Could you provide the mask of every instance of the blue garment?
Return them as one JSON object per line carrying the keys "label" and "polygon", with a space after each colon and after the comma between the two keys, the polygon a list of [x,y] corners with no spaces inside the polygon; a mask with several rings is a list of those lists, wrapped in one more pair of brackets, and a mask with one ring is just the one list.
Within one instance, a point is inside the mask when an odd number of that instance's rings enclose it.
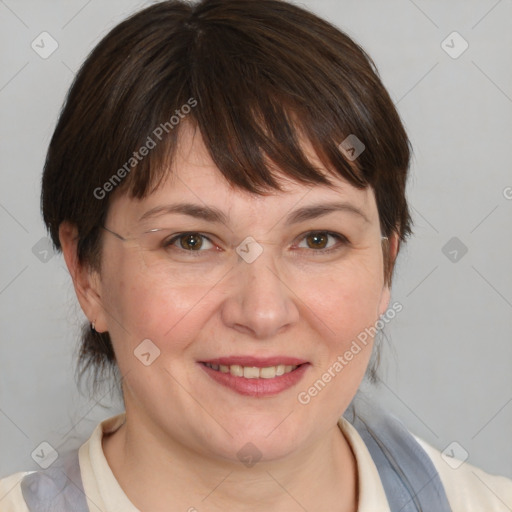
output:
{"label": "blue garment", "polygon": [[375,404],[369,404],[361,400],[354,400],[343,416],[354,426],[363,440],[377,468],[389,505],[391,512],[452,512],[440,477],[431,460],[420,445],[409,432],[401,421]]}
{"label": "blue garment", "polygon": [[[439,476],[431,460],[419,444],[398,419],[374,405],[354,400],[343,416],[355,427],[366,445],[376,466],[392,512],[452,512]],[[78,458],[78,449],[62,458],[59,467],[55,464],[49,469],[32,473],[24,477],[21,484],[22,493],[30,512],[89,512],[81,480]]]}
{"label": "blue garment", "polygon": [[53,464],[50,468],[32,473],[24,477],[21,483],[21,488],[24,499],[30,512],[89,512],[82,483],[77,450],[60,457],[59,463]]}

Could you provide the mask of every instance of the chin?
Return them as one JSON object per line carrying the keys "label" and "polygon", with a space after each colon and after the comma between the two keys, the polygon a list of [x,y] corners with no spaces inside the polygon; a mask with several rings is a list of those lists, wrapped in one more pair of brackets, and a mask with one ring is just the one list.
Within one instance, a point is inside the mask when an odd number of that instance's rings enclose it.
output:
{"label": "chin", "polygon": [[[281,415],[283,417],[268,416],[258,419],[257,415],[251,415],[244,421],[239,418],[234,418],[227,430],[231,433],[232,437],[227,434],[218,439],[217,450],[212,446],[213,450],[223,457],[232,461],[239,461],[244,462],[247,457],[252,460],[265,461],[277,460],[291,454],[301,443],[298,437],[297,424],[290,421],[292,414],[289,420],[283,421],[289,413]],[[211,444],[215,442],[214,438],[210,440]]]}

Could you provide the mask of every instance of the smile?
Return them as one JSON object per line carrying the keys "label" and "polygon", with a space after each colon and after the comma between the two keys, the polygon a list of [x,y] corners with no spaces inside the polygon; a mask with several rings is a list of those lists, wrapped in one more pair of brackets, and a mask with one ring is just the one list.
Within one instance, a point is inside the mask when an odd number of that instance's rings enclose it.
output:
{"label": "smile", "polygon": [[232,361],[217,361],[199,362],[199,365],[214,382],[240,395],[249,396],[260,398],[274,396],[298,384],[311,365],[300,360],[284,361],[292,364],[283,364],[276,361],[246,361],[246,365],[237,364]]}

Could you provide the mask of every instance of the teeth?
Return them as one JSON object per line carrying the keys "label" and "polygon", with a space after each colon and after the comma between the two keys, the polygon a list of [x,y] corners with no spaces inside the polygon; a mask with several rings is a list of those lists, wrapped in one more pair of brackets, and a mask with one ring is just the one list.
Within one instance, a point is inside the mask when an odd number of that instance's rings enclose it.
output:
{"label": "teeth", "polygon": [[244,374],[243,367],[239,365],[231,365],[229,368],[231,375],[241,377],[243,377]]}
{"label": "teeth", "polygon": [[[261,368],[258,373],[261,378],[267,379],[275,377],[277,375],[276,367],[268,367],[264,368]],[[244,375],[245,377],[245,373],[244,371]]]}
{"label": "teeth", "polygon": [[248,379],[259,378],[260,374],[260,369],[256,367],[244,367],[243,370],[243,376]]}
{"label": "teeth", "polygon": [[229,366],[225,365],[218,365],[207,363],[205,363],[206,366],[222,373],[229,373],[234,376],[238,377],[242,377],[250,379],[260,378],[267,379],[275,378],[277,376],[281,376],[294,370],[299,366],[295,365],[280,365],[262,368],[256,367],[244,367],[240,365],[233,365]]}

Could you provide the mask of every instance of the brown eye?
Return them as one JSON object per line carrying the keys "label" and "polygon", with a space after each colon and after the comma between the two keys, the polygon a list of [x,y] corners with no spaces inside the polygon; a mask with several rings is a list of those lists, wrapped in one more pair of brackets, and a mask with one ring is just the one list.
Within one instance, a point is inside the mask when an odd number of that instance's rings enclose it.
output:
{"label": "brown eye", "polygon": [[201,249],[203,242],[203,238],[200,234],[194,233],[187,233],[179,237],[179,244],[183,249],[193,251]]}
{"label": "brown eye", "polygon": [[308,248],[315,249],[323,249],[327,246],[328,242],[328,234],[324,232],[318,232],[316,233],[311,233],[306,237],[306,241]]}
{"label": "brown eye", "polygon": [[197,253],[196,256],[205,256],[211,253],[212,250],[220,250],[209,238],[209,237],[199,232],[186,232],[182,233],[176,234],[167,237],[160,241],[158,245],[158,249],[163,249],[168,255],[170,257],[177,254],[187,254]]}
{"label": "brown eye", "polygon": [[313,249],[309,254],[317,254],[319,255],[343,249],[350,245],[349,240],[344,235],[337,233],[326,231],[311,231],[303,235],[297,248],[310,250]]}

